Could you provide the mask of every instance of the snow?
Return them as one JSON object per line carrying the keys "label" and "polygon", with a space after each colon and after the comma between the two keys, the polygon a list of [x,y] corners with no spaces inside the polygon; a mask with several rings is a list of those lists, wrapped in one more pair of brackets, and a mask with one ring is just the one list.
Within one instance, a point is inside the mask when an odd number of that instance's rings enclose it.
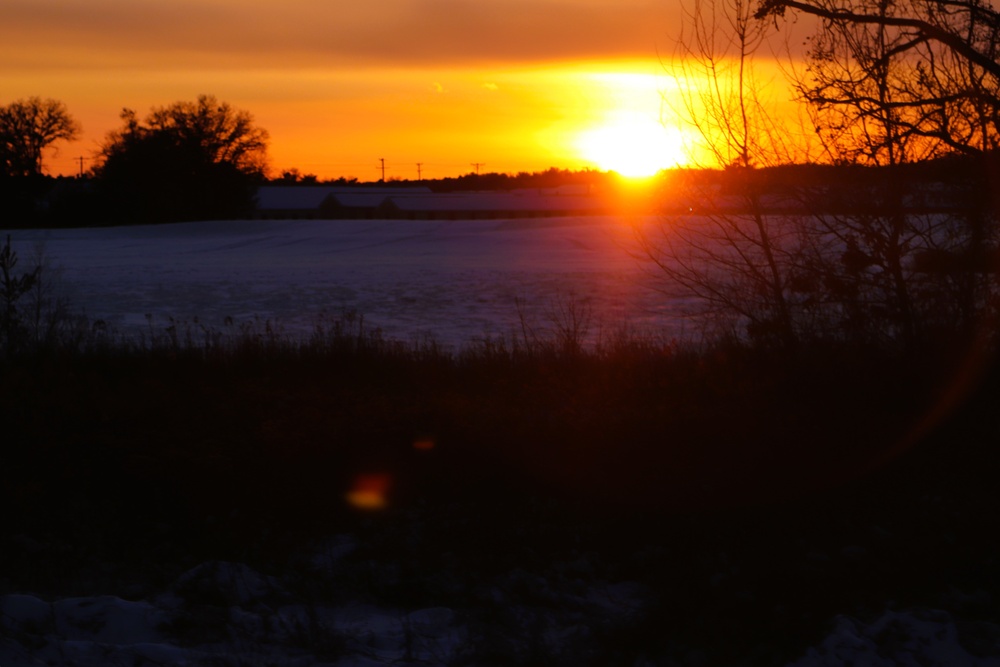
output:
{"label": "snow", "polygon": [[[46,602],[29,594],[0,595],[0,663],[6,667],[53,664],[77,667],[116,664],[130,665],[265,664],[287,666],[325,664],[356,667],[364,665],[447,665],[462,661],[480,638],[465,615],[447,607],[428,607],[409,610],[350,601],[338,606],[307,606],[286,597],[270,606],[250,599],[227,608],[190,600],[179,607],[162,603],[166,596],[153,601],[128,601],[111,596],[58,599]],[[887,610],[868,622],[844,615],[835,618],[828,636],[787,667],[900,666],[998,667],[1000,656],[971,654],[952,616],[944,610],[918,609]],[[538,632],[550,655],[558,655],[592,641],[596,627],[639,620],[651,602],[648,591],[630,581],[613,584],[598,581],[579,584],[580,596],[565,590],[548,590],[543,603],[531,605],[515,599],[511,583],[526,576],[522,571],[496,581],[505,612],[516,626]],[[240,564],[207,563],[191,572],[204,574],[206,583],[233,581],[247,576],[259,582],[267,578]],[[527,634],[506,637],[513,655],[530,656],[534,646]],[[995,641],[1000,629],[990,623],[987,632]],[[203,626],[186,633],[192,622]],[[614,604],[600,603],[599,598],[614,599]],[[186,573],[181,579],[189,580],[197,574]]]}
{"label": "snow", "polygon": [[936,610],[917,609],[905,611],[887,611],[874,620],[866,623],[848,616],[837,616],[831,632],[818,647],[811,648],[801,659],[791,663],[788,667],[841,667],[847,665],[867,665],[871,667],[913,667],[933,665],[944,667],[1000,667],[1000,656],[978,657],[970,654],[960,642],[956,625],[948,612]]}
{"label": "snow", "polygon": [[202,599],[223,600],[228,604],[245,604],[280,593],[280,585],[274,578],[262,576],[245,565],[237,563],[209,562],[197,566],[181,575],[173,587],[184,599]]}
{"label": "snow", "polygon": [[[447,665],[462,662],[477,643],[470,612],[439,606],[404,608],[348,599],[338,604],[305,604],[272,579],[239,563],[206,562],[183,574],[169,587],[178,595],[161,594],[144,601],[127,601],[113,596],[55,599],[49,603],[28,594],[0,595],[0,665],[6,667],[51,664],[79,667],[94,665],[221,665],[266,664],[284,667],[323,664],[356,667],[364,665]],[[630,585],[615,586],[595,580],[595,593],[563,594],[551,587],[546,605],[526,605],[510,587],[526,575],[520,572],[499,578],[495,584],[505,590],[511,619],[516,619],[507,639],[517,654],[531,651],[525,632],[545,628],[544,639],[556,654],[589,637],[590,629],[625,622],[646,605],[645,594]],[[605,605],[586,602],[588,598],[606,596],[613,587],[616,596],[629,597],[628,613],[622,614]],[[220,595],[191,596],[191,590],[206,592],[218,585]]]}
{"label": "snow", "polygon": [[557,316],[559,304],[578,303],[590,309],[594,332],[628,325],[674,338],[682,334],[676,307],[656,292],[647,267],[636,258],[631,220],[614,217],[570,217],[543,219],[455,221],[319,220],[275,221],[222,221],[108,228],[10,231],[15,248],[25,261],[39,248],[61,277],[62,291],[72,307],[125,333],[160,331],[175,321],[221,330],[249,322],[270,320],[291,335],[307,335],[321,317],[337,318],[350,309],[365,317],[365,324],[400,340],[431,339],[456,346],[486,335],[505,335],[520,329],[520,316],[543,331]]}

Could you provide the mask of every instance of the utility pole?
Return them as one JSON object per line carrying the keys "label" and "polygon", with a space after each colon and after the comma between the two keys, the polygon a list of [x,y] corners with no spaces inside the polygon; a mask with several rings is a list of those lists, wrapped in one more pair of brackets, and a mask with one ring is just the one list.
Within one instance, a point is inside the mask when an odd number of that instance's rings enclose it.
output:
{"label": "utility pole", "polygon": [[416,163],[418,174],[418,181],[422,180],[422,164],[424,163],[419,162],[417,163]]}
{"label": "utility pole", "polygon": [[475,162],[470,164],[475,168],[475,172],[478,177],[480,173],[480,168],[486,164],[484,163]]}
{"label": "utility pole", "polygon": [[81,178],[83,177],[84,169],[83,165],[86,158],[83,156],[77,156],[77,158],[75,158],[79,163],[79,177]]}
{"label": "utility pole", "polygon": [[380,162],[381,175],[381,179],[380,182],[384,183],[385,181],[385,159],[383,158],[379,158]]}

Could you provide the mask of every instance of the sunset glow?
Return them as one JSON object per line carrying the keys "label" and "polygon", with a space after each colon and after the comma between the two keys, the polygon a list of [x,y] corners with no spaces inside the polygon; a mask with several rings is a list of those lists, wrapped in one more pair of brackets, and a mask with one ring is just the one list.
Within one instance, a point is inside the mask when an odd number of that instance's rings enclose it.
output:
{"label": "sunset glow", "polygon": [[83,7],[73,0],[9,0],[0,23],[0,104],[35,95],[62,100],[84,129],[81,139],[45,157],[49,174],[74,174],[91,166],[105,135],[120,126],[119,113],[125,106],[145,115],[151,108],[208,94],[253,114],[257,123],[269,132],[272,175],[293,168],[325,178],[378,179],[383,159],[388,179],[451,177],[475,171],[512,173],[557,167],[613,169],[624,174],[647,173],[682,161],[677,133],[659,125],[662,94],[676,84],[665,73],[658,55],[678,21],[678,7],[638,0],[609,3],[596,0],[498,0],[492,4],[459,0],[395,0],[359,6],[292,0],[278,5],[230,0],[152,0],[140,3],[94,0]]}

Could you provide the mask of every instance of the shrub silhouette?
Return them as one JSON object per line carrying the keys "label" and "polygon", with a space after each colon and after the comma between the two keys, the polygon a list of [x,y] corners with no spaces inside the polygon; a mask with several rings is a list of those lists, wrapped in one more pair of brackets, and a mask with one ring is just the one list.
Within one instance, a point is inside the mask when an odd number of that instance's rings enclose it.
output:
{"label": "shrub silhouette", "polygon": [[102,159],[95,171],[99,193],[114,222],[160,222],[243,217],[252,213],[256,188],[265,176],[267,168],[267,132],[255,125],[250,114],[203,94],[194,102],[179,102],[167,107],[154,109],[142,122],[132,109],[122,112],[123,128],[110,134],[102,150]]}
{"label": "shrub silhouette", "polygon": [[42,268],[38,266],[19,275],[14,273],[18,262],[17,253],[12,249],[10,236],[8,234],[0,251],[0,299],[2,299],[2,312],[0,312],[0,347],[10,354],[17,348],[23,336],[23,323],[18,311],[18,303],[24,295],[31,291],[37,284]]}

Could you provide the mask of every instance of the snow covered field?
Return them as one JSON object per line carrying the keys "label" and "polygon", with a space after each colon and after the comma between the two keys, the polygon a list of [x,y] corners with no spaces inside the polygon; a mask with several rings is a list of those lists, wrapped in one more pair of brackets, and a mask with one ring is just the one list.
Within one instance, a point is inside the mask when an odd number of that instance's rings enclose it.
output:
{"label": "snow covered field", "polygon": [[541,330],[551,325],[561,305],[586,306],[592,317],[591,337],[626,324],[675,338],[683,333],[674,307],[652,288],[656,280],[635,256],[632,229],[626,220],[608,217],[459,221],[228,221],[106,228],[13,231],[11,240],[25,262],[39,246],[60,275],[62,290],[72,308],[125,332],[148,331],[149,326],[168,327],[170,318],[183,322],[197,321],[210,328],[224,329],[229,317],[235,326],[255,318],[277,322],[288,335],[308,334],[321,316],[335,318],[352,309],[393,338],[407,340],[429,337],[444,344],[462,344],[479,337],[520,331],[520,314]]}

